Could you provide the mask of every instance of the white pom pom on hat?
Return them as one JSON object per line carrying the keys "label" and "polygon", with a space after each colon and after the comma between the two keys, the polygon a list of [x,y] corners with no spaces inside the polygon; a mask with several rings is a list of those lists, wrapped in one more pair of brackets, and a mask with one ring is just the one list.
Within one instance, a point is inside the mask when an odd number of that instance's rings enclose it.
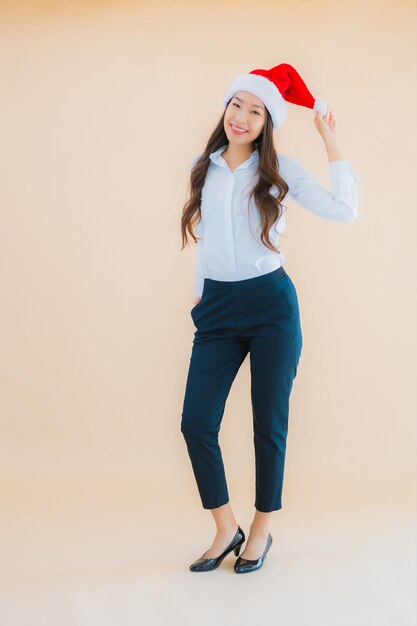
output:
{"label": "white pom pom on hat", "polygon": [[253,70],[247,74],[242,74],[235,78],[229,87],[223,99],[224,107],[238,91],[247,91],[257,96],[263,101],[271,116],[274,128],[279,128],[285,120],[288,110],[286,102],[308,107],[324,115],[328,112],[326,101],[315,99],[312,95],[304,82],[294,67],[287,63],[282,63],[268,70],[260,69]]}

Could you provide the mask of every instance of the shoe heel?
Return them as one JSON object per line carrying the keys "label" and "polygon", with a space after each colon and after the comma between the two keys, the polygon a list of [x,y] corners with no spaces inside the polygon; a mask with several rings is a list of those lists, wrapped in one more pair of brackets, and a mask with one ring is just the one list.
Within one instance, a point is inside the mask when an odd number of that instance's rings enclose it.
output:
{"label": "shoe heel", "polygon": [[241,544],[237,546],[236,546],[233,551],[236,556],[240,556],[239,555],[241,548]]}

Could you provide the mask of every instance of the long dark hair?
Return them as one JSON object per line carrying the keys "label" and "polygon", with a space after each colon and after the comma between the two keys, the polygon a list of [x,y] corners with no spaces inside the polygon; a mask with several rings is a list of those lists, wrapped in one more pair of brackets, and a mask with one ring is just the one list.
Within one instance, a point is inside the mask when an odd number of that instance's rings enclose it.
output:
{"label": "long dark hair", "polygon": [[[250,194],[249,201],[253,197],[256,205],[259,209],[261,220],[261,241],[270,249],[280,252],[271,242],[268,235],[270,228],[282,215],[285,209],[281,203],[289,189],[288,184],[280,175],[278,162],[273,140],[273,124],[269,111],[265,108],[266,118],[262,132],[255,141],[255,147],[259,152],[259,162],[258,167],[259,177]],[[187,232],[196,243],[198,241],[193,229],[201,218],[201,195],[210,161],[210,154],[229,142],[224,129],[224,116],[230,101],[230,99],[220,120],[211,135],[204,151],[191,170],[190,182],[187,190],[191,195],[184,205],[181,220],[182,250],[189,242]],[[274,197],[269,190],[272,185],[276,185],[278,192],[278,196]]]}

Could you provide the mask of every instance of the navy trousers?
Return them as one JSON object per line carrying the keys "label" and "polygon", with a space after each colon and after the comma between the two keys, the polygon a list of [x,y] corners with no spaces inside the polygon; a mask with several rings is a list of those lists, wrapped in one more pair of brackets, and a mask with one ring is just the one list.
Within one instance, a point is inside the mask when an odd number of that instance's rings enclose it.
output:
{"label": "navy trousers", "polygon": [[185,440],[203,508],[210,509],[227,504],[229,497],[222,456],[218,441],[219,432],[227,398],[233,381],[248,352],[250,353],[251,395],[253,422],[256,480],[255,508],[259,511],[268,512],[282,508],[282,494],[289,410],[289,399],[302,349],[302,335],[297,294],[292,281],[282,266],[275,270],[253,278],[234,281],[222,281],[205,278],[202,299],[190,310],[195,330],[186,384],[181,421],[181,431]]}

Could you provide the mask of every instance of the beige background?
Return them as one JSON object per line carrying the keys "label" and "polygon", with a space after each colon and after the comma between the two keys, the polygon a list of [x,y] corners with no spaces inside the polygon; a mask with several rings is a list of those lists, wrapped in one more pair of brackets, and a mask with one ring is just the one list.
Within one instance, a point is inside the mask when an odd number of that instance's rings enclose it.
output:
{"label": "beige background", "polygon": [[[0,146],[1,412],[0,465],[2,523],[0,623],[4,626],[31,624],[183,624],[212,624],[214,605],[218,623],[237,623],[255,616],[264,624],[300,625],[409,624],[414,611],[415,545],[416,143],[416,69],[415,6],[413,2],[97,2],[0,2],[0,56],[1,84]],[[203,146],[221,114],[223,94],[234,76],[257,67],[270,67],[285,61],[295,65],[315,97],[325,99],[336,113],[343,157],[351,162],[359,178],[359,218],[350,225],[321,220],[290,200],[285,234],[279,239],[299,297],[304,345],[292,396],[282,510],[273,516],[271,529],[275,542],[262,571],[243,578],[234,576],[230,557],[217,571],[196,579],[187,566],[210,546],[215,530],[210,513],[202,509],[179,423],[194,329],[189,313],[194,297],[194,246],[180,252],[180,217],[188,183],[190,160]],[[220,433],[234,515],[247,533],[254,509],[254,462],[248,357],[232,387]],[[298,159],[328,187],[330,183],[325,148],[308,109],[290,105],[287,121],[275,134],[276,148]]]}

